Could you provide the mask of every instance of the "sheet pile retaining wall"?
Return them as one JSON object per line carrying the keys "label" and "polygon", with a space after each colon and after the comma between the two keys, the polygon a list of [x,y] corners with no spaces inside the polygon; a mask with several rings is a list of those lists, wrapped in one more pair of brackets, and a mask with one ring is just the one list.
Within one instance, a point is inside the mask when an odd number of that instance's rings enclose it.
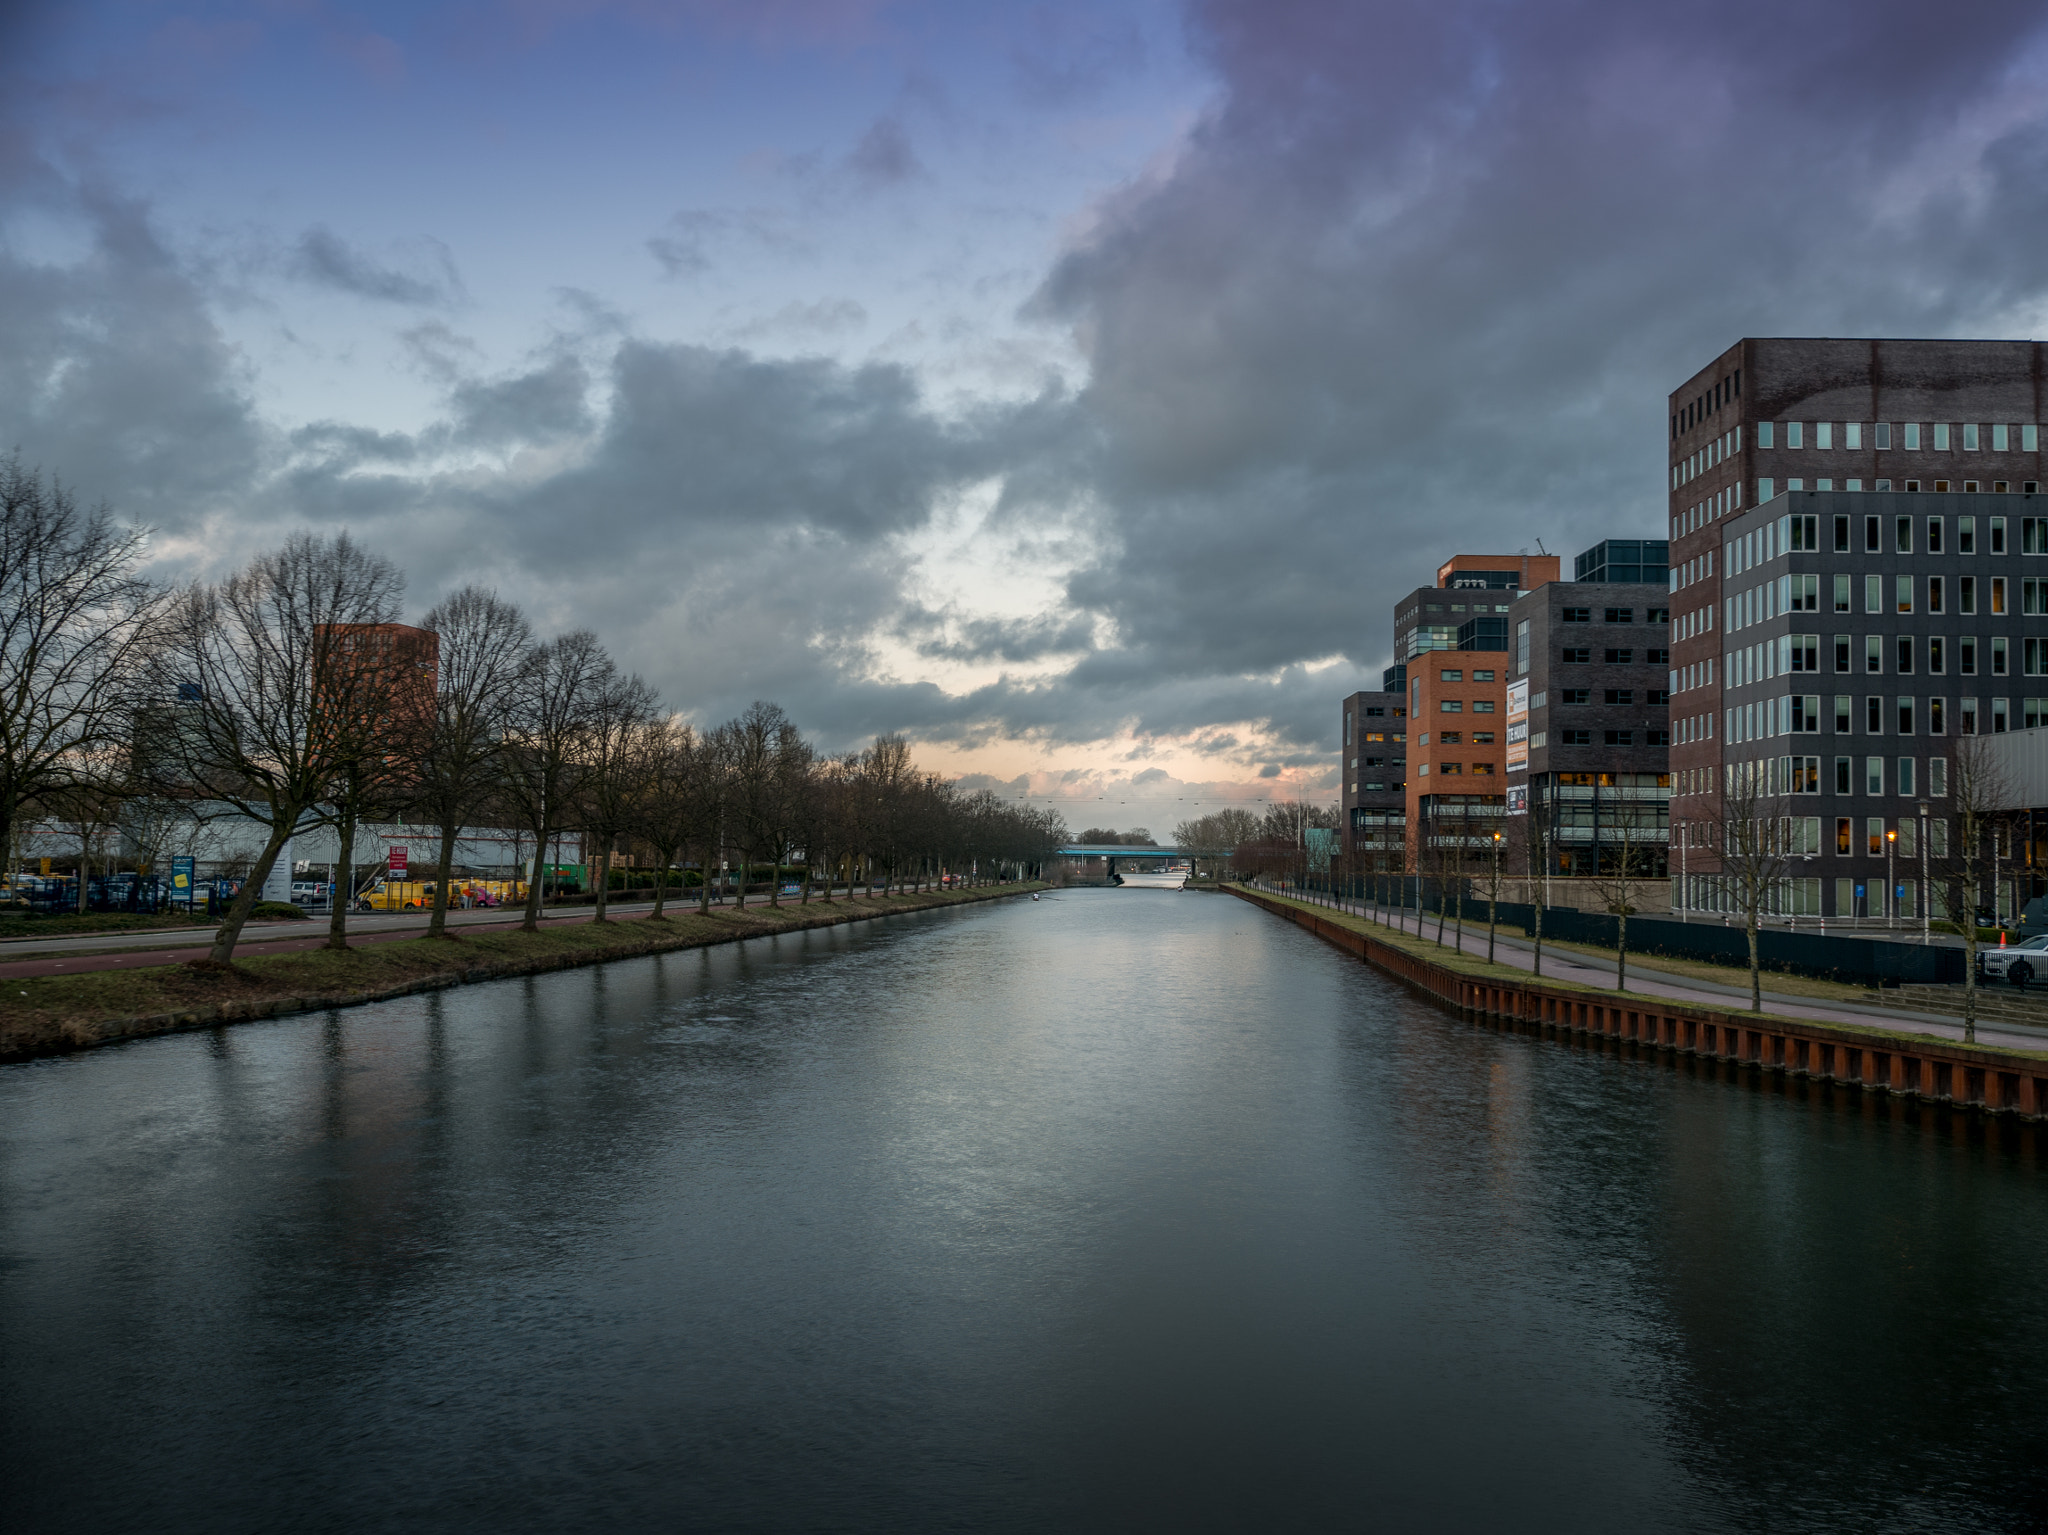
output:
{"label": "sheet pile retaining wall", "polygon": [[1512,982],[1473,977],[1388,944],[1308,910],[1233,886],[1231,893],[1309,930],[1313,934],[1439,1000],[1464,1011],[1535,1027],[1592,1035],[1970,1109],[2037,1120],[2048,1118],[2048,1056],[2037,1057],[1842,1025],[1811,1023],[1765,1015],[1703,1009],[1648,995],[1620,1000],[1548,984],[1534,977]]}

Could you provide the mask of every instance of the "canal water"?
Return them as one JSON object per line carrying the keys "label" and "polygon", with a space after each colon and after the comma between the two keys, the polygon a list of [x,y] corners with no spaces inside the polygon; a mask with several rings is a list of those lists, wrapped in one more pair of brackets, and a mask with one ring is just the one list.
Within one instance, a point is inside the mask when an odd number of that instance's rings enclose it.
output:
{"label": "canal water", "polygon": [[1454,1017],[1246,904],[1214,895],[1104,889],[881,921],[0,1068],[0,1526],[10,1531],[1223,1530],[1656,1531],[2038,1530],[2048,1506],[2048,1172],[2025,1135],[1816,1088],[1758,1086],[1699,1065],[1527,1038]]}

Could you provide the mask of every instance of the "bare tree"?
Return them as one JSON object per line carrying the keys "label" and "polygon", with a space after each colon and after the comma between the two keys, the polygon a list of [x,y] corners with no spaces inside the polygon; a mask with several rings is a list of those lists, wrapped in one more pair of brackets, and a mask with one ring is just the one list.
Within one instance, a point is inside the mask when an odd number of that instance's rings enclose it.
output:
{"label": "bare tree", "polygon": [[450,595],[428,613],[422,624],[437,636],[438,653],[434,706],[421,734],[415,767],[416,801],[439,833],[434,900],[427,933],[431,937],[444,937],[458,831],[499,787],[506,730],[514,691],[531,646],[530,628],[518,608],[486,589],[470,585]]}
{"label": "bare tree", "polygon": [[1783,893],[1794,856],[1804,849],[1794,821],[1786,812],[1788,803],[1772,780],[1773,764],[1764,758],[1724,764],[1715,834],[1719,849],[1719,879],[1731,908],[1742,915],[1747,937],[1752,1011],[1761,1012],[1759,940],[1760,918]]}
{"label": "bare tree", "polygon": [[512,688],[507,720],[504,784],[507,798],[532,836],[535,852],[522,926],[523,931],[538,931],[544,893],[543,876],[550,840],[572,818],[588,772],[587,736],[595,700],[616,681],[616,667],[592,633],[580,629],[528,649]]}
{"label": "bare tree", "polygon": [[[320,799],[321,818],[337,830],[339,862],[352,892],[357,830],[363,821],[387,817],[416,789],[415,750],[433,715],[435,687],[434,638],[424,631],[399,625],[332,625],[323,633],[324,679],[336,766]],[[328,949],[345,950],[351,900],[337,894],[330,907]]]}
{"label": "bare tree", "polygon": [[154,646],[161,642],[167,594],[135,573],[148,548],[145,531],[117,526],[107,507],[82,512],[66,489],[23,466],[17,455],[0,462],[0,848],[12,847],[18,820],[70,780],[75,755],[99,752],[129,736],[133,691]]}
{"label": "bare tree", "polygon": [[208,962],[227,965],[262,886],[292,835],[306,823],[355,748],[350,715],[368,673],[340,650],[339,638],[360,626],[389,624],[396,616],[403,580],[391,562],[363,550],[344,533],[329,540],[301,533],[218,584],[184,592],[168,616],[168,643],[156,659],[157,693],[164,701],[139,722],[138,763],[156,786],[173,794],[215,800],[267,828],[265,844],[217,933]]}
{"label": "bare tree", "polygon": [[[630,831],[654,852],[658,866],[655,902],[648,920],[663,921],[667,872],[693,847],[708,846],[715,836],[719,809],[714,747],[679,719],[652,719],[639,728],[633,748],[638,758]],[[704,865],[701,898],[709,901],[709,864]]]}
{"label": "bare tree", "polygon": [[644,732],[657,716],[655,691],[637,675],[614,675],[593,692],[582,739],[585,768],[579,800],[586,866],[597,866],[594,921],[606,923],[612,858],[619,842],[631,833],[638,815],[644,787],[642,775],[649,765],[644,754]]}
{"label": "bare tree", "polygon": [[1605,846],[1595,848],[1596,868],[1587,885],[1606,911],[1617,918],[1617,989],[1626,991],[1627,919],[1636,912],[1636,883],[1650,875],[1654,846],[1663,842],[1661,831],[1648,804],[1629,796],[1626,786],[1617,786],[1610,810],[1601,816]]}
{"label": "bare tree", "polygon": [[1929,762],[1931,801],[1946,800],[1947,814],[1929,821],[1930,861],[1960,892],[1950,906],[1965,941],[1964,1042],[1974,1044],[1977,1002],[1978,939],[1976,918],[1990,842],[1999,835],[2018,798],[2018,789],[1990,737],[1974,735],[1959,737],[1952,743],[1945,767]]}

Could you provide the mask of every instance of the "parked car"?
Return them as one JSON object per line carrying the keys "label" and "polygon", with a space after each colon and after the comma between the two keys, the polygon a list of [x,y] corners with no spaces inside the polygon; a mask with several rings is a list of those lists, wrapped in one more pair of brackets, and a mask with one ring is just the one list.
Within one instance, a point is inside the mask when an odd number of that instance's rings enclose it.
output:
{"label": "parked car", "polygon": [[1979,972],[1984,979],[2003,979],[2022,988],[2038,975],[2048,974],[2048,933],[2024,939],[2016,945],[1980,949],[1979,954]]}

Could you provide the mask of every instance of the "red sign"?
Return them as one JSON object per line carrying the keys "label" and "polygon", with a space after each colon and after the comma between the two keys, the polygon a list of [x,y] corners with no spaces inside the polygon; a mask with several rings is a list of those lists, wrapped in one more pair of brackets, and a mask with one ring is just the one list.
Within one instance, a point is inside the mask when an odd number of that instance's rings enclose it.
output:
{"label": "red sign", "polygon": [[388,870],[390,877],[405,878],[408,868],[408,851],[406,847],[393,845],[388,850]]}

